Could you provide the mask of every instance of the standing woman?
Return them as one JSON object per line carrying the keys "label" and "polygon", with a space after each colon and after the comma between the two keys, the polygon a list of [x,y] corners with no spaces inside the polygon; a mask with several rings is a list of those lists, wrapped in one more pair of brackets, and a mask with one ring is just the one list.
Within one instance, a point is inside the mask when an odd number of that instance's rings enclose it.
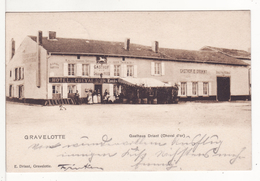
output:
{"label": "standing woman", "polygon": [[98,103],[97,96],[97,92],[95,90],[93,93],[93,102],[94,104]]}
{"label": "standing woman", "polygon": [[92,90],[90,89],[88,93],[88,104],[93,104],[92,95]]}
{"label": "standing woman", "polygon": [[97,98],[98,103],[101,103],[101,98],[100,89],[98,89]]}

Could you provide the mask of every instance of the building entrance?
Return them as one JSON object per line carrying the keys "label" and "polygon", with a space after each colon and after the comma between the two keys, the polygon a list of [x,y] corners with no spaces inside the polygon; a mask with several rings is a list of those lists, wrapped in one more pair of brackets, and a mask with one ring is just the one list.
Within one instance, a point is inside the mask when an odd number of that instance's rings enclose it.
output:
{"label": "building entrance", "polygon": [[230,77],[217,77],[217,100],[220,101],[229,101],[230,99]]}
{"label": "building entrance", "polygon": [[101,99],[97,101],[100,103],[102,99],[102,85],[97,84],[94,86],[94,90],[99,97],[100,94],[100,98],[98,99]]}

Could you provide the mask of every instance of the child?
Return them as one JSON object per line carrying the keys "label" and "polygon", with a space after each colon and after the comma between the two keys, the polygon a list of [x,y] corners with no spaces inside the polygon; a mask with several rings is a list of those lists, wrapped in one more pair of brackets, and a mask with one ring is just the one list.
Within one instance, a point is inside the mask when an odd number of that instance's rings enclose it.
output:
{"label": "child", "polygon": [[66,109],[61,103],[59,107],[60,109],[61,110],[66,110]]}

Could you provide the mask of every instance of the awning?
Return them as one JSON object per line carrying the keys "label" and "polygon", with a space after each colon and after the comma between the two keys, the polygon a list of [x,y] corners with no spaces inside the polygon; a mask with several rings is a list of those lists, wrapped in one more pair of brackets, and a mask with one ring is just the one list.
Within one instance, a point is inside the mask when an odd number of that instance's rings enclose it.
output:
{"label": "awning", "polygon": [[129,85],[133,86],[136,85],[134,86],[147,87],[172,87],[172,85],[168,83],[165,83],[159,80],[152,78],[136,78],[129,77],[125,78],[119,78],[118,81],[120,83]]}

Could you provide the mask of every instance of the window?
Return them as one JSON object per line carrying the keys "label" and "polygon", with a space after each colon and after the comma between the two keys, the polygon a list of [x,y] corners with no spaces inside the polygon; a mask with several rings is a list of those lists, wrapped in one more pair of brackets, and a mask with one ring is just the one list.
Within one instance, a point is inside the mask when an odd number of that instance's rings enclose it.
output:
{"label": "window", "polygon": [[80,59],[80,55],[77,55],[77,59]]}
{"label": "window", "polygon": [[68,64],[68,75],[75,75],[75,64]]}
{"label": "window", "polygon": [[120,65],[114,65],[114,76],[120,76]]}
{"label": "window", "polygon": [[203,95],[208,95],[208,82],[203,82]]}
{"label": "window", "polygon": [[186,82],[182,82],[181,85],[181,95],[184,96],[186,95],[186,89],[187,85],[186,87]]}
{"label": "window", "polygon": [[60,94],[61,90],[60,92],[60,86],[58,85],[53,85],[52,88],[52,93],[55,94]]}
{"label": "window", "polygon": [[133,65],[127,65],[127,76],[129,77],[133,77],[133,73],[134,73],[133,69]]}
{"label": "window", "polygon": [[75,85],[69,85],[68,88],[68,93],[74,93]]}
{"label": "window", "polygon": [[12,71],[10,69],[10,77],[12,77]]}
{"label": "window", "polygon": [[21,80],[21,67],[19,67],[18,72],[19,72],[18,75],[18,80]]}
{"label": "window", "polygon": [[83,64],[82,67],[82,75],[85,76],[89,76],[89,65],[87,64]]}
{"label": "window", "polygon": [[23,81],[24,77],[24,68],[22,66],[21,71],[21,78]]}
{"label": "window", "polygon": [[198,83],[196,82],[192,82],[192,93],[193,97],[195,95],[197,95],[198,89]]}
{"label": "window", "polygon": [[13,92],[12,94],[13,90],[13,86],[11,85],[9,85],[9,97],[13,97]]}
{"label": "window", "polygon": [[154,66],[154,72],[155,70],[154,74],[156,75],[160,75],[161,73],[161,63],[155,63]]}
{"label": "window", "polygon": [[18,68],[15,68],[15,80],[18,80]]}

